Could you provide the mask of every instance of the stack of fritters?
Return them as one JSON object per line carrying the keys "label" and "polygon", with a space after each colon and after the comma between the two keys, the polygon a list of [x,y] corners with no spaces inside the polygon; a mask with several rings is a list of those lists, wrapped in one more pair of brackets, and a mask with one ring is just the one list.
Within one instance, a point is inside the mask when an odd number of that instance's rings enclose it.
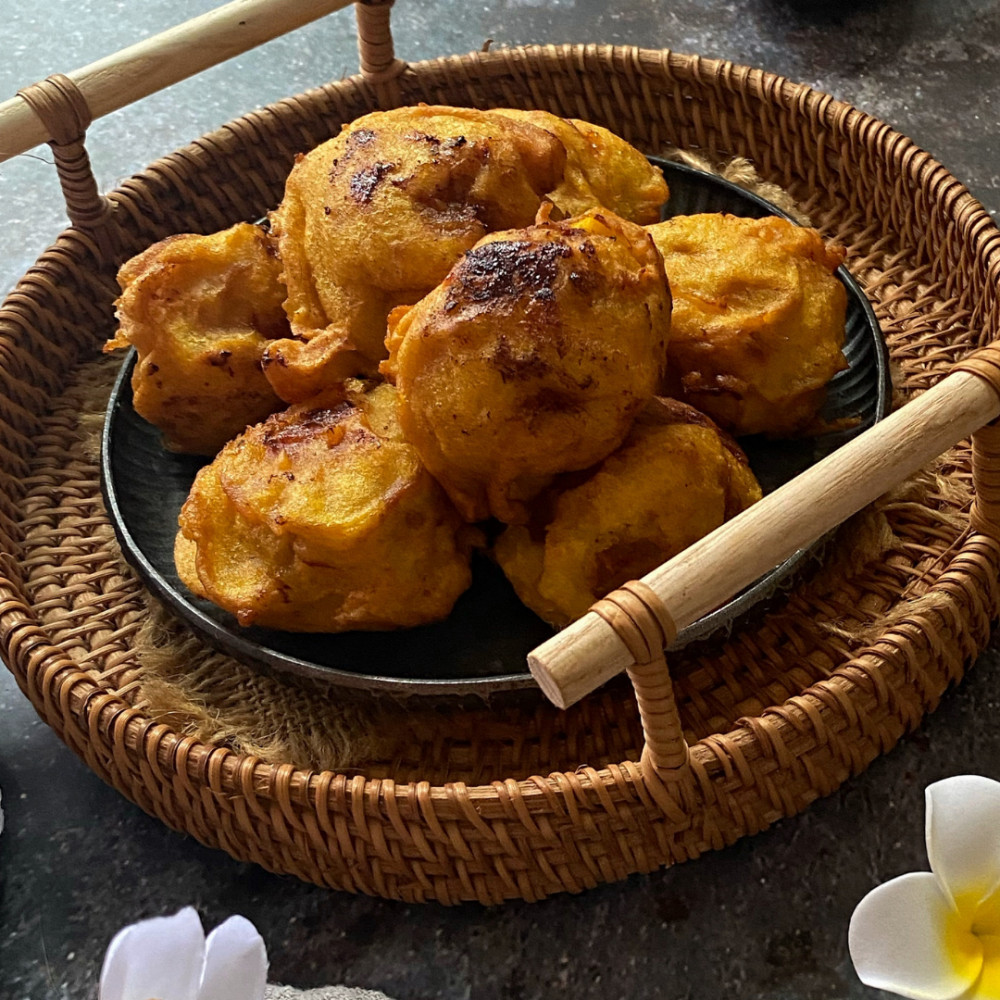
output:
{"label": "stack of fritters", "polygon": [[393,306],[415,303],[443,279],[457,259],[488,233],[531,225],[544,202],[563,215],[602,205],[640,224],[655,222],[668,192],[660,174],[635,150],[606,130],[547,114],[419,106],[369,114],[300,159],[289,176],[283,201],[271,218],[281,252],[288,295],[286,306],[294,337],[270,346],[265,359],[267,373],[280,397],[294,403],[347,374],[374,373],[384,355],[385,319]]}
{"label": "stack of fritters", "polygon": [[537,112],[420,107],[370,114],[296,162],[268,233],[245,223],[212,237],[178,237],[148,251],[122,268],[121,329],[109,348],[135,343],[140,355],[133,379],[136,410],[163,429],[169,447],[219,455],[200,472],[181,514],[175,561],[186,585],[249,624],[314,632],[411,626],[445,617],[470,580],[469,553],[495,535],[493,554],[524,602],[553,624],[566,624],[612,588],[651,569],[759,498],[761,492],[737,444],[710,419],[667,393],[695,402],[736,433],[801,431],[815,419],[826,380],[842,366],[843,290],[831,273],[841,259],[813,233],[780,221],[708,216],[653,225],[668,192],[659,171],[624,141],[598,127]]}

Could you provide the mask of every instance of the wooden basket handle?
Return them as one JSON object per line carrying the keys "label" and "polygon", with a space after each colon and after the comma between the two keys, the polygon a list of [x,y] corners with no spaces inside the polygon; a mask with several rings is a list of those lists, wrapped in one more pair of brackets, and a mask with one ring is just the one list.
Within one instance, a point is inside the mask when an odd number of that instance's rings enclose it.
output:
{"label": "wooden basket handle", "polygon": [[[110,219],[110,205],[100,196],[83,143],[87,126],[94,120],[350,4],[351,0],[236,0],[72,72],[57,75],[19,91],[18,96],[0,104],[0,163],[46,141],[52,146],[71,222],[82,227],[97,228]],[[388,14],[393,0],[361,0],[356,4],[361,68],[380,102],[393,100],[404,63],[394,57]]]}
{"label": "wooden basket handle", "polygon": [[[947,378],[643,578],[624,589],[634,594],[638,585],[659,622],[671,622],[677,631],[691,624],[801,548],[806,547],[949,448],[974,433],[973,478],[976,493],[970,530],[1000,539],[1000,427],[984,426],[1000,416],[1000,342],[985,346],[956,367]],[[552,703],[565,708],[637,661],[633,644],[609,620],[600,604],[528,655],[529,668]],[[674,712],[672,690],[667,697],[647,704],[643,716]],[[611,603],[621,603],[616,591]],[[666,664],[659,668],[666,679]]]}

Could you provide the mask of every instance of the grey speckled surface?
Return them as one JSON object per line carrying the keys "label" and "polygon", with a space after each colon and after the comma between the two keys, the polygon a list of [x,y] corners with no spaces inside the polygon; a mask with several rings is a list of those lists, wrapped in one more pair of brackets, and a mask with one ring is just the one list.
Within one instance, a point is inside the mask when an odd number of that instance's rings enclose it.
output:
{"label": "grey speckled surface", "polygon": [[[923,786],[950,773],[975,772],[1000,777],[998,652],[993,648],[915,735],[829,799],[760,836],[683,866],[572,897],[496,909],[415,907],[331,893],[243,865],[166,829],[102,784],[39,722],[6,671],[0,671],[0,780],[9,827],[0,838],[0,1000],[95,997],[97,972],[107,940],[124,922],[194,903],[209,925],[239,911],[257,923],[271,951],[272,978],[304,989],[336,981],[383,991],[399,1000],[478,998],[714,998],[721,994],[777,1000],[876,996],[856,982],[846,952],[846,925],[855,902],[875,883],[923,865]],[[804,0],[678,0],[670,4],[641,0],[497,0],[473,4],[451,0],[399,0],[394,18],[399,53],[411,60],[498,43],[586,41],[665,46],[760,66],[812,84],[891,122],[937,156],[995,213],[1000,206],[1000,2],[993,0],[848,2],[832,5]],[[91,129],[90,151],[104,187],[238,113],[354,69],[353,18],[346,11],[101,121]],[[37,0],[4,8],[0,98],[51,71],[76,67],[212,6],[208,0],[147,0],[142,5],[106,0]],[[10,287],[62,226],[59,197],[46,149],[0,166],[0,292]]]}

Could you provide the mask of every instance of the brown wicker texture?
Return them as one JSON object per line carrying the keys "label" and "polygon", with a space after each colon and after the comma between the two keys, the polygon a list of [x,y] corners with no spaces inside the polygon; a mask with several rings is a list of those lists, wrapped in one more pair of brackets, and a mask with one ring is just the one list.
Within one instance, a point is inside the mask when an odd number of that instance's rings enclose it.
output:
{"label": "brown wicker texture", "polygon": [[[739,154],[792,194],[824,231],[849,246],[849,265],[872,297],[890,344],[901,395],[919,392],[1000,331],[1000,231],[949,172],[888,126],[820,93],[753,69],[666,52],[592,46],[529,48],[480,53],[402,67],[376,26],[363,26],[381,49],[367,64],[374,76],[349,78],[255,112],[166,157],[110,194],[114,220],[95,230],[71,229],[28,272],[0,313],[0,650],[38,712],[99,775],[161,820],[237,857],[323,885],[413,901],[539,899],[695,857],[793,814],[857,773],[919,722],[985,646],[1000,605],[1000,546],[994,539],[999,492],[997,430],[976,435],[982,498],[971,534],[972,448],[962,447],[853,523],[821,568],[763,617],[718,648],[672,655],[673,697],[657,648],[667,625],[641,621],[627,641],[650,650],[632,677],[653,702],[679,713],[686,741],[650,739],[653,767],[638,764],[643,738],[632,689],[622,678],[566,713],[550,707],[499,709],[488,723],[456,713],[403,756],[372,762],[352,775],[270,764],[187,736],[136,708],[137,665],[131,643],[145,613],[139,586],[108,557],[108,531],[91,458],[81,455],[72,411],[58,398],[112,329],[116,266],[152,241],[178,231],[211,231],[260,214],[278,201],[292,159],[381,102],[536,107],[609,125],[643,150],[696,149],[718,162]],[[626,600],[616,611],[639,620]]]}

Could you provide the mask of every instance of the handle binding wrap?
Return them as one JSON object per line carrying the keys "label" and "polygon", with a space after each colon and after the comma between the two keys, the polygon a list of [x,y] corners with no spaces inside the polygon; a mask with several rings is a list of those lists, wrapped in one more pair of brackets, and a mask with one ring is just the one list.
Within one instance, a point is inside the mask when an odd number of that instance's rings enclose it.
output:
{"label": "handle binding wrap", "polygon": [[[1000,419],[983,426],[972,435],[972,457],[974,497],[970,518],[970,527],[973,532],[986,535],[995,540],[1000,540]],[[1000,343],[995,342],[985,346],[954,367],[953,371],[966,371],[981,377],[1000,397]]]}
{"label": "handle binding wrap", "polygon": [[677,781],[687,773],[689,752],[683,733],[664,650],[676,637],[677,631],[669,612],[651,588],[640,581],[630,581],[590,608],[613,628],[635,662],[626,669],[635,690],[645,740],[640,763],[644,778],[654,777],[665,783]]}
{"label": "handle binding wrap", "polygon": [[51,137],[48,144],[52,149],[69,219],[75,227],[85,230],[99,230],[106,226],[113,214],[113,204],[100,194],[84,142],[92,117],[87,101],[77,85],[65,74],[54,74],[44,80],[19,90],[18,94],[32,109],[42,122]]}
{"label": "handle binding wrap", "polygon": [[378,105],[384,109],[397,106],[403,101],[399,78],[408,65],[404,61],[395,57],[390,17],[394,0],[359,0],[355,4],[357,22],[359,61],[362,74],[374,91]]}

